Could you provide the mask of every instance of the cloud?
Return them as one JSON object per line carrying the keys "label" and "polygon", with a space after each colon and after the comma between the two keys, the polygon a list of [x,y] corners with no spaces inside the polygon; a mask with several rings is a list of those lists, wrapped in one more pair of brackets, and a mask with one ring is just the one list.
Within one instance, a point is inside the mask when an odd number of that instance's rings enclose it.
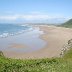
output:
{"label": "cloud", "polygon": [[58,18],[58,19],[61,18],[59,19],[64,18],[62,19],[66,18],[62,16],[51,16],[43,14],[30,14],[28,15],[12,15],[0,16],[0,20],[7,20],[11,21],[9,20],[13,21],[14,19],[14,21],[18,19],[20,19],[29,21],[32,20],[30,21],[35,20],[46,20]]}
{"label": "cloud", "polygon": [[42,20],[40,19],[45,20],[49,18],[49,16],[47,15],[23,15],[20,17],[26,20]]}
{"label": "cloud", "polygon": [[12,15],[8,16],[10,15],[6,16],[0,16],[0,20],[15,20],[19,17],[17,15],[11,16]]}

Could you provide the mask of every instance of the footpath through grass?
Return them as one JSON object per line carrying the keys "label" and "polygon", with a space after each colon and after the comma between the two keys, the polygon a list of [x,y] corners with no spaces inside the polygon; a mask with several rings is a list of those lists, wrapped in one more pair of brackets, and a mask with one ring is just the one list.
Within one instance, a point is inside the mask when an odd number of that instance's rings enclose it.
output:
{"label": "footpath through grass", "polygon": [[3,57],[1,53],[0,58],[0,72],[72,72],[72,49],[71,49],[61,58],[55,58],[47,59],[49,58],[43,59],[35,59],[31,60],[33,59],[27,60],[21,60],[13,59],[5,58],[4,55]]}

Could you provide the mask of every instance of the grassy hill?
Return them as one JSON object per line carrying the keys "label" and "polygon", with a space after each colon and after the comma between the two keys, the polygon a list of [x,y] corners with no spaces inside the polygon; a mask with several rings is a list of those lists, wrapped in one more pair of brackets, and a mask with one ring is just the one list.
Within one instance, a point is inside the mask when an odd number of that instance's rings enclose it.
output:
{"label": "grassy hill", "polygon": [[60,25],[60,26],[65,27],[72,28],[72,19],[71,19],[66,22]]}

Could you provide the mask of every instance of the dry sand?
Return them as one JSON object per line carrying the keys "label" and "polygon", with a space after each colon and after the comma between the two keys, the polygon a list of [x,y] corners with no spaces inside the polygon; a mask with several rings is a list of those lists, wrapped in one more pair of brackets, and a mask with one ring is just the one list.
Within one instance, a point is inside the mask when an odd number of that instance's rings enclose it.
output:
{"label": "dry sand", "polygon": [[36,25],[41,29],[39,30],[44,31],[44,34],[39,37],[47,42],[47,43],[45,47],[37,51],[32,52],[28,53],[20,53],[22,54],[11,52],[4,52],[4,53],[6,57],[15,58],[25,59],[32,58],[32,59],[37,58],[48,58],[55,57],[59,57],[60,54],[63,47],[68,41],[69,40],[72,38],[72,29],[59,27],[44,25]]}

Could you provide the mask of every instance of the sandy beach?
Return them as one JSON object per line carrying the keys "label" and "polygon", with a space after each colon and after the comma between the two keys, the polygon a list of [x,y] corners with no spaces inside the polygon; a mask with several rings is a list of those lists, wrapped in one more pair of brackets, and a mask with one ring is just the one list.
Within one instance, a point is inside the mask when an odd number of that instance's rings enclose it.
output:
{"label": "sandy beach", "polygon": [[[40,28],[40,30],[44,32],[44,34],[40,35],[40,38],[44,40],[45,42],[46,40],[46,45],[41,49],[33,52],[27,53],[20,53],[22,54],[11,52],[4,52],[4,55],[7,57],[13,58],[24,59],[33,58],[31,59],[37,58],[35,59],[40,58],[48,58],[55,57],[59,57],[60,54],[63,47],[68,41],[69,40],[72,38],[72,29],[60,27],[53,26],[43,25],[35,25]],[[16,47],[17,47],[19,46],[13,45]],[[21,46],[20,44],[19,47]]]}

